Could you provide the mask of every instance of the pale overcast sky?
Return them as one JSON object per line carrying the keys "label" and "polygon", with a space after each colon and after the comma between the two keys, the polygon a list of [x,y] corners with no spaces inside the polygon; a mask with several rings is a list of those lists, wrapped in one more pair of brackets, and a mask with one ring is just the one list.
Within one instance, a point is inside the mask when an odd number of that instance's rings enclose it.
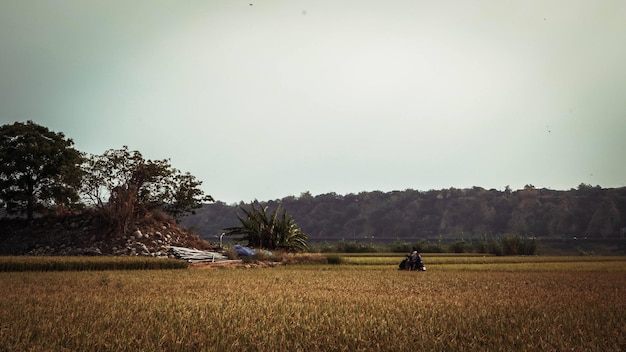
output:
{"label": "pale overcast sky", "polygon": [[518,189],[527,184],[563,191],[583,183],[612,188],[626,185],[626,1],[440,0],[375,1],[317,0],[284,1],[262,0],[166,1],[0,0],[0,124],[31,120],[74,139],[76,149],[96,155],[126,145],[152,159],[170,158],[174,167],[188,171],[204,182],[205,192],[226,203],[275,199],[308,191],[314,195],[330,192],[344,194],[364,191],[419,190],[473,187]]}

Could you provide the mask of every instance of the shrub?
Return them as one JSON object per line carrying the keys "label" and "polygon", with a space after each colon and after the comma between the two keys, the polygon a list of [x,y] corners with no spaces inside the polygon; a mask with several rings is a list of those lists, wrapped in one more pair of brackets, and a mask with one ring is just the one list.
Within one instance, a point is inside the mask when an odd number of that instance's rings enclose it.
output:
{"label": "shrub", "polygon": [[373,244],[365,244],[354,241],[347,241],[343,240],[338,242],[336,246],[336,252],[343,253],[374,253],[378,251]]}
{"label": "shrub", "polygon": [[239,259],[237,252],[235,251],[233,247],[229,246],[224,249],[224,255],[230,260],[235,260]]}
{"label": "shrub", "polygon": [[475,252],[480,253],[484,253],[493,254],[499,256],[503,255],[502,245],[501,242],[492,236],[482,236],[481,238],[473,242],[473,247]]}
{"label": "shrub", "polygon": [[446,252],[442,245],[441,242],[436,243],[432,243],[428,241],[422,240],[415,245],[415,247],[419,252],[424,253],[442,253]]}
{"label": "shrub", "polygon": [[333,265],[343,264],[344,262],[344,260],[340,255],[336,254],[330,254],[326,255],[327,264],[335,264]]}
{"label": "shrub", "polygon": [[399,242],[394,242],[390,244],[389,245],[389,251],[393,253],[408,253],[411,251],[412,247],[410,243],[406,242],[401,242],[397,241]]}
{"label": "shrub", "polygon": [[485,236],[473,242],[472,246],[475,252],[480,253],[487,253],[499,256],[506,255],[536,255],[538,250],[538,243],[537,239],[533,237],[525,238],[517,234],[507,234],[501,237]]}
{"label": "shrub", "polygon": [[264,250],[256,250],[254,255],[251,257],[256,261],[274,261],[273,254],[274,253]]}
{"label": "shrub", "polygon": [[311,246],[309,249],[310,252],[328,253],[332,253],[337,252],[337,247],[335,244],[331,244],[327,242],[323,243],[325,244]]}
{"label": "shrub", "polygon": [[519,235],[515,234],[508,234],[500,239],[502,250],[502,255],[535,255],[537,251],[537,242],[536,238],[524,238]]}
{"label": "shrub", "polygon": [[242,226],[225,228],[226,236],[243,235],[249,246],[259,248],[265,248],[273,250],[278,249],[282,249],[293,252],[301,252],[306,251],[308,247],[306,242],[308,237],[297,225],[292,217],[285,212],[287,211],[279,206],[272,212],[268,214],[268,207],[262,207],[260,204],[258,208],[253,203],[250,210],[246,209],[242,206],[239,207],[245,215],[236,214]]}
{"label": "shrub", "polygon": [[471,249],[470,245],[463,240],[462,240],[454,242],[448,245],[449,251],[449,252],[456,253],[465,253],[471,251]]}

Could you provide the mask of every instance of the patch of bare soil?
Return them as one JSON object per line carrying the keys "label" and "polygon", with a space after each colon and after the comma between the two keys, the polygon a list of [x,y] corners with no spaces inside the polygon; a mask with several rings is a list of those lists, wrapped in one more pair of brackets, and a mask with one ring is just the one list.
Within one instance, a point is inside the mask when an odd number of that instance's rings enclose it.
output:
{"label": "patch of bare soil", "polygon": [[250,260],[227,260],[216,262],[207,262],[191,263],[189,268],[196,269],[242,269],[269,268],[291,264],[323,264],[327,263],[327,259],[325,255],[318,253],[276,253],[279,259],[271,260],[252,259]]}
{"label": "patch of bare soil", "polygon": [[281,262],[264,261],[254,262],[245,262],[241,260],[226,260],[228,261],[212,262],[191,263],[189,267],[192,269],[245,269],[268,268],[274,267],[284,264]]}

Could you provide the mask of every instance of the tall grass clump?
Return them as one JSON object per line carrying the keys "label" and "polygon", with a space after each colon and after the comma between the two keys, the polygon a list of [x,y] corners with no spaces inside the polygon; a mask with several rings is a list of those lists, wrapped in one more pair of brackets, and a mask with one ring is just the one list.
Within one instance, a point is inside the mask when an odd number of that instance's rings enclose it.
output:
{"label": "tall grass clump", "polygon": [[471,252],[471,245],[464,241],[465,240],[460,240],[452,243],[448,245],[448,252],[453,253],[464,253]]}
{"label": "tall grass clump", "polygon": [[538,252],[538,240],[534,237],[526,237],[516,234],[506,234],[501,236],[484,236],[474,241],[473,242],[473,248],[475,252],[492,254],[500,256],[521,255],[536,255]]}
{"label": "tall grass clump", "polygon": [[414,247],[420,252],[423,253],[442,253],[446,252],[446,250],[443,245],[442,241],[435,242],[435,243],[429,241],[423,240],[421,240],[416,243]]}
{"label": "tall grass clump", "polygon": [[485,235],[473,241],[472,245],[474,252],[479,253],[486,253],[495,255],[500,256],[503,254],[502,247],[498,239],[493,236],[487,236]]}
{"label": "tall grass clump", "polygon": [[395,241],[388,245],[389,252],[394,253],[403,253],[405,254],[410,252],[412,248],[411,244],[408,242]]}
{"label": "tall grass clump", "polygon": [[503,255],[537,255],[537,239],[533,237],[523,237],[519,235],[515,234],[509,234],[503,236],[500,240],[502,248]]}
{"label": "tall grass clump", "polygon": [[344,262],[344,260],[340,255],[336,254],[327,254],[326,257],[327,263],[336,265],[345,263]]}
{"label": "tall grass clump", "polygon": [[371,243],[364,243],[353,241],[348,241],[342,240],[336,244],[336,248],[335,252],[342,253],[374,253],[378,251],[375,245]]}

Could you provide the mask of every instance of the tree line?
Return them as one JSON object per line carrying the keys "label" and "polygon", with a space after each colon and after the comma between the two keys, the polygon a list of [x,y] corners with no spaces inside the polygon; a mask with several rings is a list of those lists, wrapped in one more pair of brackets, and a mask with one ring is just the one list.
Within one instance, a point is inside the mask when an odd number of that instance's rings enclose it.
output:
{"label": "tree line", "polygon": [[[385,192],[377,191],[343,195],[330,193],[312,196],[309,192],[261,203],[271,209],[281,206],[287,209],[303,231],[307,233],[310,241],[317,242],[343,240],[347,241],[374,242],[412,241],[422,239],[456,239],[495,235],[515,234],[526,237],[544,237],[553,238],[574,237],[600,239],[620,237],[626,217],[626,187],[606,189],[581,183],[577,188],[563,191],[536,188],[532,184],[514,191],[507,187],[503,190],[487,189],[476,187],[465,189],[454,188],[424,191],[412,190]],[[206,204],[193,215],[184,217],[181,224],[195,228],[201,237],[211,239],[220,234],[223,229],[237,225],[232,213],[245,204],[233,205],[217,202],[213,204]]]}

